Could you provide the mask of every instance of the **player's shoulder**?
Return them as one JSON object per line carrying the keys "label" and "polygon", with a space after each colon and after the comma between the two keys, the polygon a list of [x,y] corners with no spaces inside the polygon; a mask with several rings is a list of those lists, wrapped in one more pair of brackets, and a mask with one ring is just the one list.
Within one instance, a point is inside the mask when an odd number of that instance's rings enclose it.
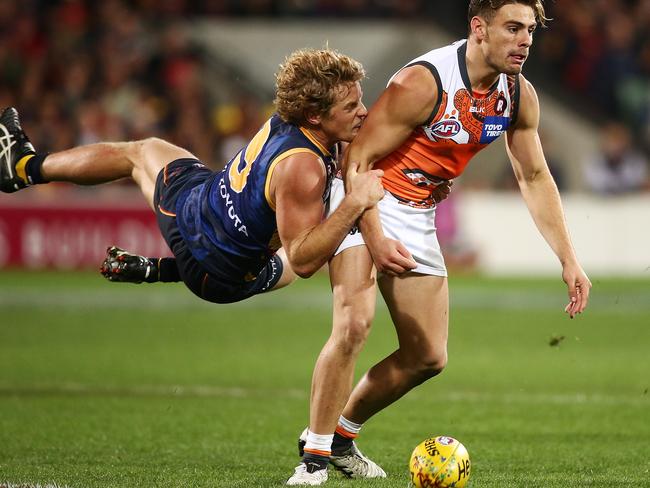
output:
{"label": "player's shoulder", "polygon": [[538,126],[540,113],[538,96],[532,83],[523,76],[524,75],[519,74],[519,108],[517,112],[517,122],[513,129],[522,129],[535,128]]}
{"label": "player's shoulder", "polygon": [[276,165],[275,172],[279,174],[289,175],[287,174],[295,175],[305,180],[320,179],[326,176],[326,168],[322,157],[317,152],[310,148],[306,147],[300,147],[292,151],[288,151],[282,158],[278,160]]}
{"label": "player's shoulder", "polygon": [[443,67],[448,64],[451,68],[457,64],[459,56],[465,52],[466,46],[466,40],[463,39],[447,45],[433,49],[416,58],[409,64],[420,63],[429,63],[438,67]]}
{"label": "player's shoulder", "polygon": [[405,66],[391,78],[389,85],[395,85],[407,90],[407,93],[422,100],[426,101],[427,99],[436,100],[438,96],[438,92],[442,89],[441,83],[441,76],[449,70],[457,69],[458,63],[459,50],[464,46],[464,39],[449,45],[434,49],[414,59]]}
{"label": "player's shoulder", "polygon": [[521,103],[530,102],[537,102],[537,94],[535,89],[533,85],[523,74],[519,74],[518,77],[519,78],[520,94]]}
{"label": "player's shoulder", "polygon": [[275,199],[280,195],[296,200],[308,202],[321,197],[327,181],[328,173],[321,157],[316,153],[309,151],[301,151],[289,155],[273,168],[270,190]]}
{"label": "player's shoulder", "polygon": [[427,66],[422,64],[413,64],[404,68],[393,77],[388,85],[388,89],[396,96],[413,99],[424,102],[430,99],[433,100],[437,99],[437,93],[439,88],[435,77]]}

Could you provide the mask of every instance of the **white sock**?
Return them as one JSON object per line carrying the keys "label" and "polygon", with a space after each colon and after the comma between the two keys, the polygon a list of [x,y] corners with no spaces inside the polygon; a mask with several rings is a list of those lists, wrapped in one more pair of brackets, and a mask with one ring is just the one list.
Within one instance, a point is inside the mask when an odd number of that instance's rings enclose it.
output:
{"label": "white sock", "polygon": [[362,428],[363,424],[358,424],[347,419],[341,415],[337,424],[344,429],[347,433],[352,434],[355,438]]}
{"label": "white sock", "polygon": [[309,430],[307,436],[306,445],[305,443],[304,451],[309,454],[312,454],[324,456],[330,456],[331,452],[331,446],[334,435],[333,434],[325,435],[317,434]]}

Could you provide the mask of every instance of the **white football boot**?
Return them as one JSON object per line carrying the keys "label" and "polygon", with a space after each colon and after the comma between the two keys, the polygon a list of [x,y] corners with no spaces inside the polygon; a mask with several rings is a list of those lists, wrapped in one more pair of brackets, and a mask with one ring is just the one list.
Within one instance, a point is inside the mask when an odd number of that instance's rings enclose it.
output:
{"label": "white football boot", "polygon": [[[336,455],[332,454],[330,457],[330,462],[335,468],[351,478],[385,478],[387,476],[383,469],[374,462],[365,456],[358,448],[354,441],[351,447],[341,455]],[[300,435],[298,443],[299,455],[302,456],[307,437],[308,429],[306,428]]]}
{"label": "white football boot", "polygon": [[287,480],[286,485],[293,486],[318,486],[324,484],[328,479],[328,473],[327,469],[317,469],[310,472],[311,466],[301,462],[295,469],[294,474]]}
{"label": "white football boot", "polygon": [[332,454],[330,457],[330,463],[338,470],[342,472],[347,476],[351,478],[384,478],[387,476],[384,470],[374,462],[368,458],[359,450],[354,442],[351,447],[341,455],[336,455]]}

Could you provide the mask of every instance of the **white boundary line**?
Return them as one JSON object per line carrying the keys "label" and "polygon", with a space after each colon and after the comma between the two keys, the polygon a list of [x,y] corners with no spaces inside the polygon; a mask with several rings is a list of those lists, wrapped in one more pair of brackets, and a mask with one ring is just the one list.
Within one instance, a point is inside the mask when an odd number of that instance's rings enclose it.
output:
{"label": "white boundary line", "polygon": [[[25,386],[15,386],[0,383],[0,397],[7,395],[30,396],[71,394],[69,395],[102,396],[166,397],[234,398],[283,397],[302,400],[309,398],[309,390],[288,388],[286,389],[235,387],[225,387],[206,385],[152,385],[112,386],[96,386],[77,383],[51,384],[40,384]],[[581,393],[536,393],[518,392],[492,393],[464,391],[446,393],[438,396],[440,401],[456,403],[474,403],[479,404],[487,402],[498,404],[525,404],[574,405],[650,406],[650,395],[641,392],[637,395],[620,393],[609,395],[597,393],[593,394]],[[401,400],[405,402],[414,401],[421,402],[424,397],[430,397],[430,393],[422,391],[414,391]]]}
{"label": "white boundary line", "polygon": [[67,485],[49,484],[43,485],[39,484],[25,483],[9,483],[0,481],[0,488],[71,488]]}
{"label": "white boundary line", "polygon": [[[58,289],[42,287],[18,287],[0,286],[0,307],[55,308],[98,308],[143,309],[154,308],[164,310],[187,309],[214,309],[221,306],[201,300],[180,286],[168,287],[154,286],[147,290],[143,284],[140,289],[131,284],[107,284],[106,289]],[[565,304],[564,291],[553,292],[533,290],[527,291],[514,291],[466,290],[451,291],[450,302],[452,309],[536,310],[562,310]],[[226,306],[230,308],[268,309],[309,309],[330,310],[332,301],[330,290],[323,288],[311,290],[286,290],[259,295],[247,300]],[[650,303],[644,290],[636,294],[620,297],[614,294],[602,294],[590,301],[590,310],[621,314],[645,312],[650,311]]]}

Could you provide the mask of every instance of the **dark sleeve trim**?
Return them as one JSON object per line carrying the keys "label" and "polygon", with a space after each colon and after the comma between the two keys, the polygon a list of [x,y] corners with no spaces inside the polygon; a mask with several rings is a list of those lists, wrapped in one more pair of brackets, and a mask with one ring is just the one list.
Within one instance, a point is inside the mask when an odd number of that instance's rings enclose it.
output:
{"label": "dark sleeve trim", "polygon": [[513,108],[513,111],[511,115],[511,126],[514,127],[517,122],[519,112],[520,98],[520,78],[517,73],[514,80],[514,91],[512,104]]}
{"label": "dark sleeve trim", "polygon": [[426,121],[424,125],[429,125],[433,120],[438,111],[443,98],[442,93],[442,85],[440,77],[437,68],[432,64],[426,61],[417,61],[406,66],[406,68],[413,66],[419,65],[424,67],[428,69],[432,74],[436,82],[438,90],[438,95],[436,103],[430,115]]}

